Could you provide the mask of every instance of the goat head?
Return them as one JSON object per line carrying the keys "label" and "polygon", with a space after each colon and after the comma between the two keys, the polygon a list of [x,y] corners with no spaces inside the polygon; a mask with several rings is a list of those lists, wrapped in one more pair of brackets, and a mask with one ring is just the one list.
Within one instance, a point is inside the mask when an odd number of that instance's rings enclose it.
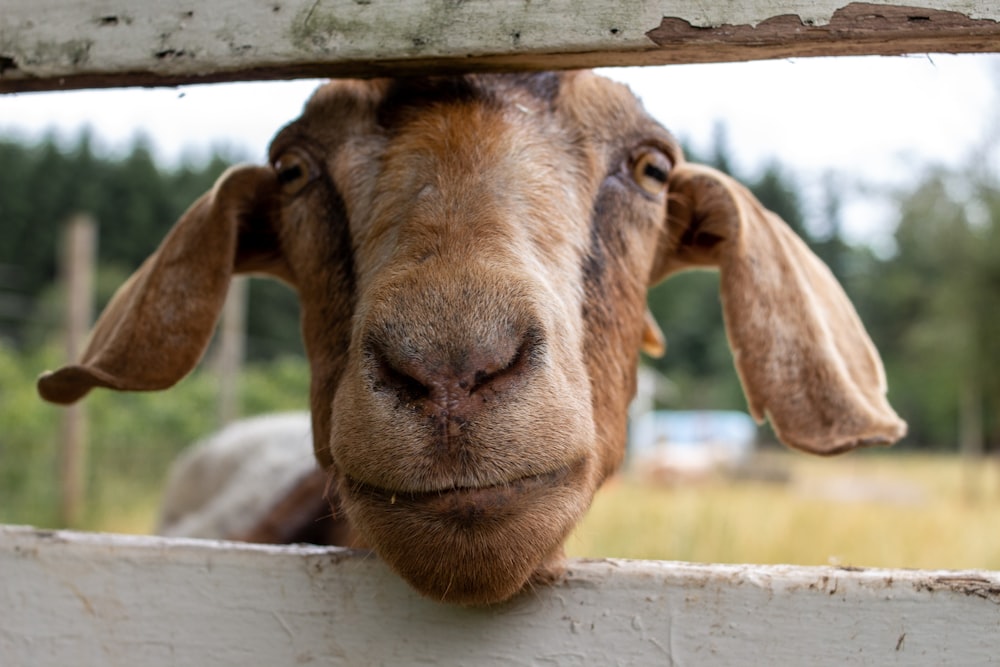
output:
{"label": "goat head", "polygon": [[233,273],[265,273],[291,284],[302,303],[301,327],[311,367],[311,411],[315,453],[355,534],[421,593],[458,603],[481,604],[506,600],[529,583],[549,580],[560,572],[563,541],[624,455],[627,406],[634,392],[638,350],[661,340],[644,307],[648,286],[689,266],[719,268],[726,326],[752,414],[769,420],[786,445],[822,455],[897,440],[906,429],[887,403],[882,365],[853,308],[831,274],[777,216],[763,209],[748,191],[718,171],[686,162],[675,139],[646,113],[627,88],[588,72],[330,82],[313,95],[301,116],[274,137],[269,165],[232,168],[183,216],[159,248],[119,291],[98,322],[81,363],[42,376],[38,386],[43,397],[62,404],[76,400],[96,385],[125,391],[168,388],[193,368],[207,346]]}

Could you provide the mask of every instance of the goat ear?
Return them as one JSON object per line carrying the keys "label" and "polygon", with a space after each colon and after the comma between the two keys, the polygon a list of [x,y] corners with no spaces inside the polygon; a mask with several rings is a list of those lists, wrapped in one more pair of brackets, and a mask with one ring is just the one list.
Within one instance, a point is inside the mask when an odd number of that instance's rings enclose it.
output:
{"label": "goat ear", "polygon": [[720,172],[700,165],[681,164],[671,173],[667,232],[661,242],[655,281],[688,267],[713,266],[720,268],[721,293],[728,338],[752,416],[759,421],[768,416],[778,437],[788,446],[818,454],[836,454],[863,445],[890,444],[905,435],[906,428],[885,399],[886,382],[881,360],[853,307],[830,271],[778,216],[765,209],[746,188]]}
{"label": "goat ear", "polygon": [[648,355],[655,358],[659,358],[665,355],[667,345],[665,337],[648,307],[644,314],[644,323],[642,335],[641,350]]}
{"label": "goat ear", "polygon": [[75,402],[95,386],[122,390],[158,390],[174,385],[197,364],[209,342],[234,272],[267,270],[279,276],[288,275],[275,243],[270,225],[276,182],[272,170],[260,167],[235,168],[220,177],[212,190],[197,200],[171,230],[159,247],[116,293],[96,323],[80,363],[42,374],[37,383],[39,394],[48,401],[64,404]]}

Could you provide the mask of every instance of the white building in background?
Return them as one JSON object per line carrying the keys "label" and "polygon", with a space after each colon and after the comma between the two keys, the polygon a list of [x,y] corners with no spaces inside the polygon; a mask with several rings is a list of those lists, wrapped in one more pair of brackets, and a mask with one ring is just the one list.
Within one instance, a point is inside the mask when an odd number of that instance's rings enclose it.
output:
{"label": "white building in background", "polygon": [[749,463],[756,446],[757,425],[748,414],[737,411],[674,411],[661,410],[648,412],[632,421],[629,441],[630,467],[638,472],[665,479],[690,479],[702,477],[721,471],[731,471]]}
{"label": "white building in background", "polygon": [[629,464],[632,469],[660,477],[694,478],[707,475],[720,470],[731,470],[747,464],[755,451],[758,426],[748,414],[738,411],[695,410],[691,411],[653,410],[654,397],[661,397],[673,389],[668,380],[650,369],[640,368],[636,398],[631,406],[629,437]]}

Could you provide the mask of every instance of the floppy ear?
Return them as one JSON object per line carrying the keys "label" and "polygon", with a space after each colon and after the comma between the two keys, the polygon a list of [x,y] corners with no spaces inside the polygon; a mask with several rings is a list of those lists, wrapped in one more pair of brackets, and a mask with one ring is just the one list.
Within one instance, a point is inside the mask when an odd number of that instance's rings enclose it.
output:
{"label": "floppy ear", "polygon": [[176,224],[158,248],[115,294],[96,324],[80,363],[42,374],[38,381],[38,391],[45,400],[66,404],[78,400],[95,386],[122,390],[156,390],[172,386],[194,367],[207,347],[226,296],[230,279],[234,272],[265,271],[287,279],[291,277],[282,257],[276,234],[270,224],[275,204],[276,179],[272,170],[261,167],[240,167],[223,174],[210,192],[198,199]]}
{"label": "floppy ear", "polygon": [[682,163],[671,172],[667,233],[661,239],[654,282],[684,268],[715,266],[720,270],[721,295],[728,337],[751,414],[759,421],[768,416],[778,437],[787,445],[815,454],[835,454],[863,445],[890,444],[905,435],[906,428],[885,399],[886,381],[881,361],[856,312],[830,271],[778,216],[765,209],[746,188],[720,172],[704,166]]}

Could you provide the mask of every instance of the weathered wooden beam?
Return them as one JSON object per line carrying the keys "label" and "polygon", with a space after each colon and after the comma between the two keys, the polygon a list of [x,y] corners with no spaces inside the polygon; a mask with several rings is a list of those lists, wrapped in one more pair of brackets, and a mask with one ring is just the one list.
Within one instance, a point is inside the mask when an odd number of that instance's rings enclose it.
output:
{"label": "weathered wooden beam", "polygon": [[701,0],[661,0],[649,2],[612,2],[608,0],[393,0],[215,0],[210,3],[173,0],[5,0],[0,15],[0,92],[136,85],[160,85],[237,80],[417,73],[426,71],[531,69],[747,60],[798,56],[1000,51],[1000,4],[993,0],[913,0],[919,7],[884,1],[846,3],[842,0],[751,0],[747,2],[705,2]]}
{"label": "weathered wooden beam", "polygon": [[605,560],[573,563],[567,578],[553,586],[531,591],[509,603],[487,608],[462,608],[421,598],[373,557],[339,548],[281,547],[30,530],[0,526],[0,656],[4,665],[212,665],[565,664],[621,665],[640,664],[783,665],[990,665],[1000,654],[1000,573],[978,572],[860,570],[831,567],[720,565]]}

